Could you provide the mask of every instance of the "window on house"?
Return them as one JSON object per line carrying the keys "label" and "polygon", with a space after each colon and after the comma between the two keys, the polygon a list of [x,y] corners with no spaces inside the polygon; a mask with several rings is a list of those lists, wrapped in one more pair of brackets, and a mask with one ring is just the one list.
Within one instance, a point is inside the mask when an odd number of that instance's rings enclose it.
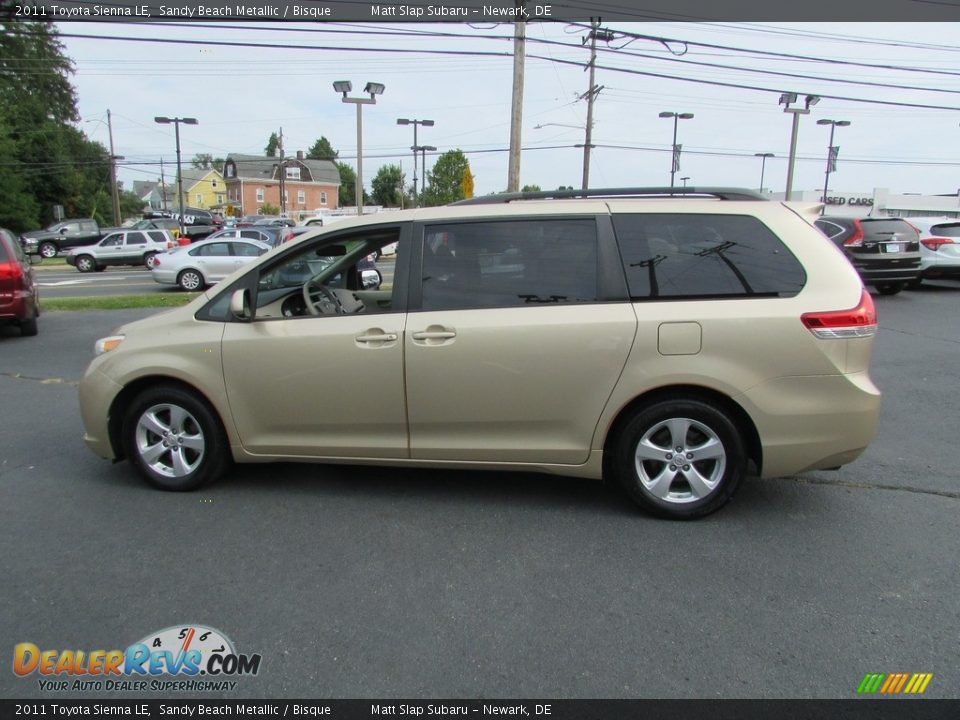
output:
{"label": "window on house", "polygon": [[235,177],[235,166],[232,164],[228,164],[225,169],[226,171],[226,176],[230,178]]}
{"label": "window on house", "polygon": [[292,167],[288,166],[285,169],[286,177],[287,179],[300,180],[302,175],[300,174],[301,168],[296,166]]}
{"label": "window on house", "polygon": [[202,194],[196,192],[195,197],[195,204],[198,206],[202,206]]}
{"label": "window on house", "polygon": [[216,200],[217,204],[222,205],[224,202],[224,195],[218,193],[216,196]]}
{"label": "window on house", "polygon": [[327,204],[327,193],[321,191],[320,196],[320,204],[324,206],[328,205]]}
{"label": "window on house", "polygon": [[264,202],[264,191],[261,187],[256,190],[256,201],[261,203]]}
{"label": "window on house", "polygon": [[303,205],[305,205],[305,191],[298,191],[297,196],[297,200],[298,204]]}

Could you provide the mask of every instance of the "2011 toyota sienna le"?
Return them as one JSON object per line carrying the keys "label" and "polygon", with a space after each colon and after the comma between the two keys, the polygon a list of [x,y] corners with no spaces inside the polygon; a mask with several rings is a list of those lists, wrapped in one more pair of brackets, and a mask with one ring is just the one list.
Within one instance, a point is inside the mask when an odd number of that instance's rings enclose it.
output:
{"label": "2011 toyota sienna le", "polygon": [[[338,223],[269,252],[184,307],[122,327],[101,341],[79,389],[87,445],[102,458],[128,459],[152,485],[169,490],[190,490],[224,474],[231,462],[293,461],[538,471],[612,480],[645,510],[675,519],[703,516],[726,504],[747,472],[766,478],[842,466],[858,457],[874,436],[881,398],[867,371],[877,323],[873,302],[845,257],[812,224],[814,209],[765,200],[748,190],[655,188],[527,193],[473,199],[456,205],[376,215]],[[358,267],[364,258],[396,242],[394,269],[365,284]]]}

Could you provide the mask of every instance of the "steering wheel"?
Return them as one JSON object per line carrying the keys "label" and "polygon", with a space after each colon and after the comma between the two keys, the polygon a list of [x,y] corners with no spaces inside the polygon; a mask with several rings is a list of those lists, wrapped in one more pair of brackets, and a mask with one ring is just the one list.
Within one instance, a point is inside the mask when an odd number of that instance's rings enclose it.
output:
{"label": "steering wheel", "polygon": [[319,282],[319,275],[307,279],[302,288],[303,295],[308,312],[315,316],[326,315],[347,314],[336,293]]}

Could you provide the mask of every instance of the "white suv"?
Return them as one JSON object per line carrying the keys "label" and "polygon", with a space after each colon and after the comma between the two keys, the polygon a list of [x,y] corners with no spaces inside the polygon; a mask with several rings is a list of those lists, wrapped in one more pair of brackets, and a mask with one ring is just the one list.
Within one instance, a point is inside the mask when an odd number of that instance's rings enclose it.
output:
{"label": "white suv", "polygon": [[[106,459],[128,458],[150,483],[165,489],[190,490],[225,473],[231,462],[301,461],[470,469],[529,470],[615,481],[645,510],[677,519],[703,516],[726,504],[747,472],[770,477],[843,466],[864,451],[876,429],[881,399],[867,372],[877,323],[873,303],[850,264],[797,206],[762,199],[750,191],[690,188],[588,191],[499,195],[454,205],[356,218],[308,234],[261,257],[185,307],[128,325],[100,343],[79,389],[88,447]],[[381,286],[363,287],[362,259],[397,242],[396,260]]]}
{"label": "white suv", "polygon": [[143,230],[123,229],[109,234],[97,244],[72,248],[65,257],[67,263],[74,266],[81,272],[103,271],[108,265],[145,265],[152,269],[154,259],[159,253],[163,253],[178,246],[171,236],[165,229],[147,229]]}

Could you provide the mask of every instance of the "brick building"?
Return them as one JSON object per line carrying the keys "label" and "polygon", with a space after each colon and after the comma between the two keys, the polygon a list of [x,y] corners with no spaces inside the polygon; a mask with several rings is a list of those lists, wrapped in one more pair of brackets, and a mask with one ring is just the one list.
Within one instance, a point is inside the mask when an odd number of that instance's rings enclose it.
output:
{"label": "brick building", "polygon": [[280,187],[282,170],[287,214],[294,217],[321,209],[334,209],[338,207],[340,180],[339,172],[333,161],[305,159],[303,151],[298,151],[294,157],[284,159],[282,169],[279,158],[239,154],[229,154],[225,161],[223,175],[225,181],[228,207],[233,206],[235,215],[247,215],[260,214],[260,210],[266,203],[281,209]]}

